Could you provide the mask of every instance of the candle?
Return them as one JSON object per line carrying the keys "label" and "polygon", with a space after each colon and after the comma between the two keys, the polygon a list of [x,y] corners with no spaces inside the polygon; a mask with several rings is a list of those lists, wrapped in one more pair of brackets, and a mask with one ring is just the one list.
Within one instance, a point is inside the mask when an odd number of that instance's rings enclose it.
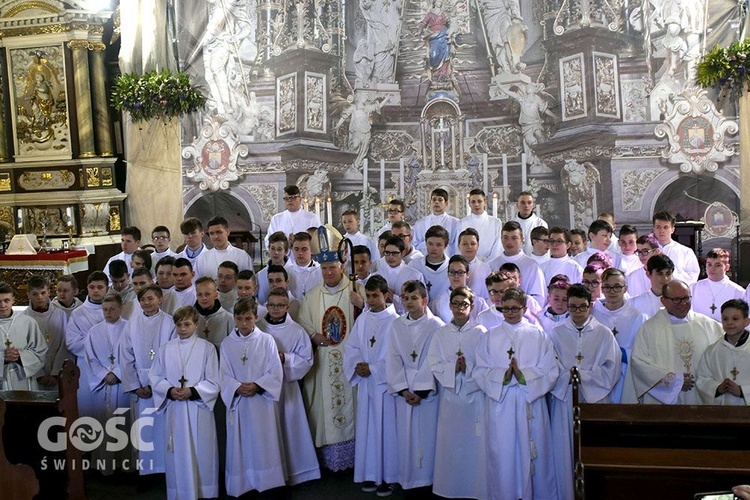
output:
{"label": "candle", "polygon": [[22,230],[23,226],[23,212],[21,208],[20,207],[17,211],[18,224],[18,228],[19,232]]}
{"label": "candle", "polygon": [[327,200],[327,220],[329,224],[333,225],[332,210],[332,199],[329,197]]}
{"label": "candle", "polygon": [[307,197],[304,200],[304,209],[307,211],[309,211],[309,201]]}
{"label": "candle", "polygon": [[466,198],[466,216],[470,215],[471,211],[470,204],[470,194],[467,193]]}
{"label": "candle", "polygon": [[399,180],[399,195],[401,200],[403,201],[405,197],[405,168],[404,159],[402,158],[400,159]]}
{"label": "candle", "polygon": [[492,195],[493,205],[493,209],[492,207],[493,213],[493,217],[497,218],[498,212],[498,204],[499,200],[498,193],[493,193]]}
{"label": "candle", "polygon": [[365,196],[368,190],[368,160],[366,157],[363,161],[363,197]]}
{"label": "candle", "polygon": [[375,224],[375,211],[374,207],[371,207],[370,212],[370,227],[371,231],[370,232],[374,234]]}
{"label": "candle", "polygon": [[316,197],[315,200],[315,212],[318,219],[320,220],[320,201],[319,197]]}
{"label": "candle", "polygon": [[503,187],[507,189],[508,183],[508,171],[507,154],[503,154],[502,157],[502,169]]}
{"label": "candle", "polygon": [[522,152],[521,159],[521,167],[522,183],[521,181],[522,190],[525,190],[527,187],[527,173],[526,154]]}
{"label": "candle", "polygon": [[489,191],[488,176],[488,155],[485,153],[482,158],[483,162],[483,189],[485,193],[485,194]]}
{"label": "candle", "polygon": [[67,226],[72,228],[73,224],[73,208],[71,207],[67,207],[66,209],[67,221]]}
{"label": "candle", "polygon": [[385,186],[385,160],[381,158],[380,165],[380,198],[381,202],[382,202],[384,198]]}

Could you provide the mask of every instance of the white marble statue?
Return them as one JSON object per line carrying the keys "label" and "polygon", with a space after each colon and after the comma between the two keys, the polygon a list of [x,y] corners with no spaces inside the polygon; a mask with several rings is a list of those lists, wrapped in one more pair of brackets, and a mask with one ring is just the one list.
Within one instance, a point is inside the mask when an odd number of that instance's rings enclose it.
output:
{"label": "white marble statue", "polygon": [[392,83],[395,75],[395,63],[400,33],[402,0],[361,0],[360,8],[367,25],[367,36],[360,40],[354,55],[356,74],[356,86],[366,88],[379,83]]}
{"label": "white marble statue", "polygon": [[[542,83],[529,82],[523,85],[499,86],[500,91],[517,101],[520,105],[520,112],[518,122],[522,130],[525,152],[530,163],[540,165],[539,161],[530,146],[545,142],[547,138],[544,130],[543,121],[544,114],[557,120],[556,115],[549,110],[548,98],[553,97],[544,91],[545,87]],[[517,91],[510,90],[515,87]]]}
{"label": "white marble statue", "polygon": [[526,33],[527,29],[523,24],[519,0],[481,0],[481,6],[487,33],[498,65],[499,73],[506,73],[517,74],[526,67],[521,61],[526,41]]}
{"label": "white marble statue", "polygon": [[[704,28],[704,0],[665,0],[661,6],[660,12],[662,23],[666,32],[662,43],[667,52],[668,68],[666,74],[670,77],[681,76],[687,81],[692,82],[695,78],[696,67],[701,55],[701,38]],[[682,66],[684,70],[684,75],[676,75]]]}
{"label": "white marble statue", "polygon": [[373,94],[360,92],[355,92],[354,103],[344,110],[339,120],[334,127],[335,133],[343,123],[350,119],[348,139],[348,147],[350,152],[355,152],[357,156],[354,161],[354,166],[360,169],[369,149],[371,136],[371,114],[380,110],[389,100],[390,95],[379,101],[372,99]]}

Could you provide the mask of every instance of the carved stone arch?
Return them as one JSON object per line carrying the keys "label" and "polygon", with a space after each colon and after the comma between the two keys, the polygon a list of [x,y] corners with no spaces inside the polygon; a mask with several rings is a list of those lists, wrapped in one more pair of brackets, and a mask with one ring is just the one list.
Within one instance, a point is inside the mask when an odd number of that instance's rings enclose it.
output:
{"label": "carved stone arch", "polygon": [[[252,232],[256,229],[250,222],[260,224],[264,222],[260,205],[250,193],[240,188],[235,188],[214,193],[201,190],[195,186],[184,194],[184,209],[185,217],[195,216],[201,219],[204,223],[214,216],[219,215],[223,216],[229,220],[231,229],[242,230]],[[214,213],[206,210],[206,206],[211,204],[209,198],[215,198],[233,208],[243,208],[239,213],[235,212],[233,217],[226,213]],[[237,227],[230,219],[245,222],[241,227]]]}
{"label": "carved stone arch", "polygon": [[[0,8],[0,18],[27,17],[54,14],[62,14],[65,10],[65,6],[62,2],[51,0],[17,0],[8,2]],[[80,9],[85,10],[85,7],[81,5],[74,5]],[[80,2],[70,2],[74,4],[80,4]],[[23,15],[19,16],[22,12]]]}
{"label": "carved stone arch", "polygon": [[448,97],[437,97],[425,104],[420,117],[420,131],[422,146],[422,168],[434,171],[441,171],[465,169],[464,146],[464,122],[465,118],[457,103]]}
{"label": "carved stone arch", "polygon": [[[739,190],[729,179],[722,175],[704,175],[698,176],[680,175],[678,171],[671,170],[658,177],[660,181],[653,194],[649,193],[651,186],[646,191],[645,198],[650,200],[648,218],[655,212],[668,209],[674,213],[679,212],[684,216],[693,219],[700,220],[703,216],[705,210],[709,203],[721,199],[732,211],[739,212]],[[690,213],[687,208],[682,210],[664,206],[665,196],[669,195],[670,191],[674,190],[677,183],[685,184],[688,189],[682,190],[669,198],[683,201],[685,206],[696,205],[695,213]],[[691,181],[695,186],[699,183],[705,183],[702,191],[693,192],[689,189]],[[712,193],[700,194],[710,188],[714,188]],[[733,199],[728,199],[729,192],[734,195]],[[689,196],[684,195],[682,191],[687,191]],[[693,198],[701,199],[704,203],[697,201]]]}

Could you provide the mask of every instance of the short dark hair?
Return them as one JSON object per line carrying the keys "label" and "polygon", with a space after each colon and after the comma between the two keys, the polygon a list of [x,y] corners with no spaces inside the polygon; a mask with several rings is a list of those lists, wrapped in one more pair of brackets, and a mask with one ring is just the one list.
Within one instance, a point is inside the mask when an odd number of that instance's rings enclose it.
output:
{"label": "short dark hair", "polygon": [[294,236],[294,242],[301,241],[306,241],[311,242],[312,240],[312,236],[306,231],[300,231],[302,232],[295,233]]}
{"label": "short dark hair", "polygon": [[137,294],[138,302],[142,299],[144,295],[150,291],[155,293],[158,298],[163,298],[163,293],[162,288],[155,284],[150,284],[141,288]]}
{"label": "short dark hair", "polygon": [[543,226],[537,226],[532,229],[530,233],[530,238],[533,240],[538,240],[543,236],[548,236],[549,232],[547,228]]}
{"label": "short dark hair", "polygon": [[[572,238],[570,230],[564,227],[560,226],[554,226],[549,229],[548,233],[551,237],[552,234],[562,234],[563,238],[566,243],[570,242]],[[585,240],[585,234],[584,237]]]}
{"label": "short dark hair", "polygon": [[141,276],[147,276],[152,281],[153,277],[149,268],[143,267],[145,268],[141,268],[134,270],[131,276],[133,278]]}
{"label": "short dark hair", "polygon": [[567,290],[567,297],[568,301],[572,297],[584,299],[590,304],[592,299],[591,293],[584,285],[580,284],[572,284]]}
{"label": "short dark hair", "polygon": [[171,233],[168,227],[163,225],[159,225],[155,227],[154,227],[151,232],[152,235],[157,232],[166,232],[168,235],[168,237],[171,237]]}
{"label": "short dark hair", "polygon": [[288,301],[289,297],[288,292],[285,288],[281,287],[275,287],[268,291],[268,298],[273,297],[282,297],[287,299]]}
{"label": "short dark hair", "polygon": [[392,236],[386,241],[385,245],[386,247],[392,245],[392,246],[396,246],[402,253],[405,251],[405,244],[403,240],[397,236]]}
{"label": "short dark hair", "polygon": [[234,306],[234,317],[242,314],[251,313],[256,316],[258,307],[257,301],[252,297],[245,297],[238,299]]}
{"label": "short dark hair", "polygon": [[404,228],[408,230],[410,236],[412,233],[412,228],[410,224],[406,221],[397,221],[392,224],[392,229],[404,229]]}
{"label": "short dark hair", "polygon": [[239,272],[239,269],[236,263],[232,261],[227,260],[220,263],[218,267],[219,268],[231,269],[235,273],[235,277]]}
{"label": "short dark hair", "polygon": [[104,272],[100,271],[91,272],[87,278],[87,285],[95,281],[101,281],[108,285],[109,283],[109,278]]}
{"label": "short dark hair", "polygon": [[283,189],[283,190],[285,194],[293,196],[300,195],[300,189],[297,185],[293,184],[289,184],[291,185],[286,185]]}
{"label": "short dark hair", "polygon": [[371,261],[372,257],[371,252],[367,246],[363,245],[355,245],[352,249],[352,259],[354,255],[358,255],[360,254],[367,255]]}
{"label": "short dark hair", "polygon": [[516,287],[512,287],[507,289],[503,293],[502,300],[503,302],[511,300],[516,300],[524,306],[528,305],[527,304],[527,296],[525,292],[521,289]]}
{"label": "short dark hair", "polygon": [[383,241],[381,240],[386,240],[386,241],[394,236],[392,231],[390,230],[386,230],[381,233],[378,237],[378,242]]}
{"label": "short dark hair", "polygon": [[220,225],[226,229],[230,228],[228,222],[224,217],[220,216],[214,216],[214,217],[210,219],[207,225],[210,229],[211,226]]}
{"label": "short dark hair", "polygon": [[269,244],[279,242],[285,243],[284,244],[285,251],[288,251],[289,247],[289,241],[287,235],[282,231],[277,231],[269,235]]}
{"label": "short dark hair", "polygon": [[173,263],[173,268],[187,267],[192,271],[193,271],[193,266],[189,259],[182,257],[178,257],[180,258],[176,258],[174,264]]}
{"label": "short dark hair", "polygon": [[433,196],[437,196],[442,197],[447,203],[449,200],[449,196],[447,190],[446,190],[442,188],[435,188],[437,189],[433,189],[430,195],[431,197]]}
{"label": "short dark hair", "polygon": [[485,193],[482,189],[478,188],[474,188],[469,192],[469,196],[480,195],[486,198],[486,194]]}
{"label": "short dark hair", "polygon": [[167,255],[158,260],[155,266],[155,271],[159,272],[158,271],[159,267],[164,266],[174,266],[175,262],[176,259],[172,256]]}
{"label": "short dark hair", "polygon": [[78,282],[76,277],[71,274],[64,274],[66,275],[62,275],[57,278],[56,283],[65,282],[69,283],[73,289],[78,289]]}
{"label": "short dark hair", "polygon": [[269,275],[273,273],[278,273],[282,274],[286,282],[289,278],[286,268],[283,267],[285,266],[273,265],[269,265],[267,269],[267,275]]}
{"label": "short dark hair", "polygon": [[128,266],[125,261],[120,259],[115,260],[111,261],[108,267],[108,272],[110,277],[118,279],[124,276],[129,274]]}
{"label": "short dark hair", "polygon": [[584,230],[576,228],[577,229],[574,229],[570,230],[570,240],[568,241],[572,241],[572,236],[576,235],[580,236],[583,241],[585,242],[588,240],[588,236],[586,232]]}
{"label": "short dark hair", "polygon": [[722,314],[726,309],[731,308],[740,310],[744,318],[748,318],[750,308],[745,300],[741,299],[730,299],[722,304],[721,309]]}
{"label": "short dark hair", "polygon": [[203,231],[203,225],[201,220],[196,217],[190,217],[182,221],[180,225],[180,230],[183,235],[186,235],[196,230]]}
{"label": "short dark hair", "polygon": [[534,196],[532,192],[528,191],[522,191],[518,194],[517,199],[517,200],[521,198],[519,197],[526,196],[532,196],[530,197],[534,198]]}
{"label": "short dark hair", "polygon": [[669,221],[672,226],[675,226],[676,219],[670,212],[666,211],[661,211],[655,213],[652,218],[652,224],[655,224],[657,220]]}
{"label": "short dark hair", "polygon": [[636,235],[636,238],[638,234],[637,230],[635,226],[628,224],[624,224],[626,225],[621,226],[619,233],[619,237],[622,237],[628,235]]}
{"label": "short dark hair", "polygon": [[470,236],[474,236],[476,239],[478,243],[479,241],[479,235],[478,231],[474,228],[470,227],[465,229],[459,234],[458,239],[457,241],[460,242],[463,237]]}
{"label": "short dark hair", "polygon": [[472,305],[474,304],[475,295],[470,288],[466,286],[462,286],[455,289],[451,291],[450,296],[451,301],[457,296],[462,296],[467,297]]}
{"label": "short dark hair", "polygon": [[379,291],[384,294],[388,293],[388,284],[385,278],[377,274],[370,277],[365,284],[365,291]]}
{"label": "short dark hair", "polygon": [[515,263],[511,262],[506,262],[502,264],[498,270],[498,272],[509,272],[516,273],[520,275],[520,269]]}
{"label": "short dark hair", "polygon": [[660,248],[659,242],[655,236],[651,233],[645,234],[638,237],[635,244],[645,245],[649,245],[653,249]]}
{"label": "short dark hair", "polygon": [[210,284],[216,287],[216,280],[209,276],[202,276],[196,280],[195,285],[196,287],[203,284]]}
{"label": "short dark hair", "polygon": [[27,287],[29,290],[36,289],[49,288],[49,281],[44,277],[40,275],[32,275],[29,279],[27,283]]}
{"label": "short dark hair", "polygon": [[446,246],[448,246],[450,240],[450,236],[447,230],[443,227],[438,225],[434,225],[427,229],[425,233],[425,241],[428,239],[433,237],[442,239],[445,243]]}
{"label": "short dark hair", "polygon": [[470,269],[468,260],[462,255],[461,254],[457,254],[450,257],[448,264],[448,268],[450,268],[450,265],[454,263],[459,263],[463,265],[467,273],[468,273]]}
{"label": "short dark hair", "polygon": [[0,294],[14,294],[14,289],[9,283],[5,282],[0,282]]}
{"label": "short dark hair", "polygon": [[192,322],[198,324],[200,316],[196,308],[192,306],[189,305],[178,308],[173,315],[173,320],[175,324],[179,323],[186,320],[191,320]]}
{"label": "short dark hair", "polygon": [[399,208],[400,213],[405,211],[405,206],[404,202],[398,199],[391,199],[388,204],[391,205],[397,205]]}
{"label": "short dark hair", "polygon": [[652,255],[647,262],[647,269],[649,273],[656,271],[669,270],[674,272],[675,268],[674,262],[665,254],[659,254],[657,255]]}
{"label": "short dark hair", "polygon": [[507,221],[502,227],[502,232],[508,232],[519,231],[523,236],[523,231],[521,226],[520,225],[517,221]]}
{"label": "short dark hair", "polygon": [[[239,280],[249,280],[253,281],[256,285],[257,287],[257,279],[256,274],[251,270],[247,269],[239,272],[236,279]],[[270,265],[269,268],[271,267]]]}
{"label": "short dark hair", "polygon": [[612,235],[613,229],[610,223],[604,220],[596,219],[590,225],[588,231],[590,235],[592,233],[596,235],[599,232],[603,230],[607,231],[607,232]]}
{"label": "short dark hair", "polygon": [[141,232],[139,228],[135,226],[128,226],[122,229],[121,235],[128,235],[133,237],[135,241],[140,241],[141,239]]}
{"label": "short dark hair", "polygon": [[139,249],[133,252],[132,258],[137,256],[141,258],[144,262],[144,267],[151,270],[152,264],[152,260],[151,253],[143,249]]}
{"label": "short dark hair", "polygon": [[417,280],[410,280],[405,282],[402,286],[402,293],[417,293],[423,298],[427,298],[427,290],[425,286],[421,281]]}

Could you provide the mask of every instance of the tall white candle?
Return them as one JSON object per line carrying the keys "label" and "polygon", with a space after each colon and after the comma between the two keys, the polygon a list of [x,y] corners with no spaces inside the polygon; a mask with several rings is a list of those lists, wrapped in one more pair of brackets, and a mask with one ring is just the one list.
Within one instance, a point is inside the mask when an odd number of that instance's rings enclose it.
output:
{"label": "tall white candle", "polygon": [[18,226],[19,231],[22,230],[23,226],[23,212],[21,208],[20,208],[17,210]]}
{"label": "tall white candle", "polygon": [[522,186],[522,190],[525,190],[527,187],[527,166],[526,159],[527,161],[526,154],[522,152],[521,158],[521,162]]}
{"label": "tall white candle", "polygon": [[67,220],[66,222],[69,227],[74,225],[73,224],[73,208],[71,207],[67,207],[66,210]]}
{"label": "tall white candle", "polygon": [[368,160],[366,157],[363,161],[363,197],[365,196],[368,190]]}
{"label": "tall white candle", "polygon": [[[321,216],[320,209],[320,201],[319,197],[316,197],[315,200],[315,213],[318,219],[320,220],[320,214]],[[321,225],[323,222],[324,221],[321,221]]]}
{"label": "tall white candle", "polygon": [[307,197],[304,200],[304,209],[307,211],[309,211],[309,201]]}
{"label": "tall white candle", "polygon": [[332,199],[329,197],[327,200],[327,207],[326,205],[327,211],[327,222],[332,225],[334,224],[332,216]]}
{"label": "tall white candle", "polygon": [[400,159],[399,176],[399,197],[403,202],[405,195],[405,166],[404,159],[402,158]]}
{"label": "tall white candle", "polygon": [[483,164],[483,189],[486,195],[487,192],[488,194],[489,189],[488,178],[488,155],[484,153],[482,158]]}
{"label": "tall white candle", "polygon": [[381,158],[380,163],[380,201],[382,202],[384,198],[385,186],[385,160]]}
{"label": "tall white candle", "polygon": [[502,173],[503,187],[507,189],[508,183],[508,169],[507,154],[503,154],[502,157]]}
{"label": "tall white candle", "polygon": [[467,216],[470,215],[471,211],[470,204],[470,194],[467,193],[466,198],[466,211],[465,215]]}
{"label": "tall white candle", "polygon": [[493,213],[493,217],[497,218],[498,212],[498,206],[499,198],[497,193],[493,193],[492,195],[493,207],[492,209]]}

